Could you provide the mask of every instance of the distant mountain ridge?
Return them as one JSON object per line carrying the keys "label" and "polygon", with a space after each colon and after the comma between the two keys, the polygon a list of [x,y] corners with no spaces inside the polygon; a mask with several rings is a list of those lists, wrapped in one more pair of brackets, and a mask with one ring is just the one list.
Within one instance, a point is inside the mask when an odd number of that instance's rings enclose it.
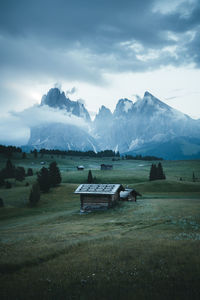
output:
{"label": "distant mountain ridge", "polygon": [[93,122],[92,122],[89,114],[85,106],[77,101],[72,101],[62,92],[59,89],[55,88],[49,90],[48,94],[42,97],[41,105],[45,105],[67,111],[67,113],[82,119],[88,124],[88,128],[87,132],[78,126],[63,124],[55,123],[31,129],[31,136],[28,145],[39,149],[44,148],[51,149],[74,150],[82,150],[80,151],[92,150],[96,151],[108,149],[122,153],[151,155],[155,155],[169,159],[200,158],[200,124],[199,120],[195,120],[175,109],[169,106],[148,92],[145,92],[144,97],[133,103],[131,100],[125,98],[119,100],[113,113],[109,109],[104,106],[100,108]]}

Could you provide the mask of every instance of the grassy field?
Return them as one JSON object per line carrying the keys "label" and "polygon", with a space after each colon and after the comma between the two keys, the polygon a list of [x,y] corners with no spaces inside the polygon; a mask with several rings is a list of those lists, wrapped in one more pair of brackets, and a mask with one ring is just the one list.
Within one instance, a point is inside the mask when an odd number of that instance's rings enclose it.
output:
{"label": "grassy field", "polygon": [[[61,185],[42,195],[37,207],[32,208],[28,207],[28,198],[31,184],[36,180],[36,175],[27,178],[22,183],[11,180],[13,187],[9,189],[0,188],[0,197],[4,199],[5,207],[0,209],[0,299],[121,299],[200,299],[200,182],[192,182],[192,172],[200,179],[200,161],[162,161],[163,167],[168,180],[149,182],[148,178],[151,162],[122,160],[113,162],[109,158],[105,159],[70,157],[66,158],[56,157],[52,158],[47,156],[35,159],[30,154],[27,159],[22,160],[20,156],[12,159],[13,163],[27,168],[32,167],[35,173],[41,168],[40,161],[45,161],[47,166],[50,161],[56,159],[61,171],[63,180]],[[121,183],[130,187],[135,187],[142,195],[136,203],[127,202],[121,203],[113,209],[85,214],[80,214],[80,206],[79,197],[73,193],[78,184],[86,181],[89,168],[99,183]],[[98,166],[102,163],[112,163],[114,167],[113,171],[100,171]],[[76,171],[76,165],[85,165],[85,171]],[[4,167],[6,158],[0,157],[0,168]],[[30,186],[25,186],[25,182],[29,182]]]}

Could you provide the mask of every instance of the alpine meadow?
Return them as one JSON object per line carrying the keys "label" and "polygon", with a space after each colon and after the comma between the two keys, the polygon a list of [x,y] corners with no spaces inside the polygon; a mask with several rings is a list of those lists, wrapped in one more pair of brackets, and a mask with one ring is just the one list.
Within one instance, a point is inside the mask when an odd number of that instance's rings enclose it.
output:
{"label": "alpine meadow", "polygon": [[200,75],[200,1],[196,0],[55,0],[0,0],[0,300],[200,300]]}

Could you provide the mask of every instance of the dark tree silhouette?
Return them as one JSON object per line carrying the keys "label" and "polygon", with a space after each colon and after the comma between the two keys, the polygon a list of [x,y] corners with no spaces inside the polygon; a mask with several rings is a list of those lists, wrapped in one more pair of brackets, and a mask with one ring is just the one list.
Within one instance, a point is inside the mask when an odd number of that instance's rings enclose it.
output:
{"label": "dark tree silhouette", "polygon": [[88,175],[87,183],[88,182],[89,183],[93,183],[93,178],[91,170],[89,170]]}
{"label": "dark tree silhouette", "polygon": [[0,198],[0,207],[4,207],[4,203],[2,198]]}
{"label": "dark tree silhouette", "polygon": [[158,166],[155,165],[157,164],[152,164],[151,167],[149,176],[149,180],[151,181],[153,180],[166,179],[165,175],[163,171],[162,165],[159,161]]}
{"label": "dark tree silhouette", "polygon": [[3,186],[5,183],[5,179],[4,175],[2,171],[0,171],[0,186]]}
{"label": "dark tree silhouette", "polygon": [[54,187],[60,184],[62,180],[59,168],[58,167],[56,162],[54,161],[55,162],[51,162],[49,166],[49,178],[51,187]]}
{"label": "dark tree silhouette", "polygon": [[38,154],[37,150],[35,149],[34,148],[33,153],[35,158],[37,158]]}
{"label": "dark tree silhouette", "polygon": [[156,180],[157,174],[157,169],[155,164],[152,164],[151,167],[150,171],[149,178],[150,181],[155,180]]}
{"label": "dark tree silhouette", "polygon": [[12,163],[10,159],[8,159],[6,163],[6,167],[2,170],[4,177],[5,178],[14,178],[15,176],[15,167]]}
{"label": "dark tree silhouette", "polygon": [[27,172],[27,176],[33,176],[33,172],[32,168],[28,168]]}
{"label": "dark tree silhouette", "polygon": [[157,172],[157,179],[165,179],[165,175],[163,171],[163,168],[161,162],[158,163]]}
{"label": "dark tree silhouette", "polygon": [[47,168],[43,167],[38,173],[37,176],[37,180],[39,184],[40,190],[44,192],[48,192],[50,188],[50,184],[49,171]]}
{"label": "dark tree silhouette", "polygon": [[193,182],[197,181],[196,180],[194,172],[193,173],[192,178]]}
{"label": "dark tree silhouette", "polygon": [[22,155],[22,159],[26,159],[27,157],[25,152],[23,152]]}
{"label": "dark tree silhouette", "polygon": [[35,206],[40,199],[40,187],[38,182],[35,182],[32,186],[29,197],[29,201],[31,206]]}
{"label": "dark tree silhouette", "polygon": [[25,178],[25,171],[24,167],[17,167],[15,170],[15,179],[18,181],[23,181]]}

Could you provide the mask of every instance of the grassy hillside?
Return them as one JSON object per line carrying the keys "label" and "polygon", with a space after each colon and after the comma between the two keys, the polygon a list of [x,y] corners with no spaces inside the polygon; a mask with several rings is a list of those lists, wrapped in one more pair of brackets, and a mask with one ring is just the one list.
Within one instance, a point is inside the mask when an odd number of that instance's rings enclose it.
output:
{"label": "grassy hillside", "polygon": [[[0,209],[0,293],[1,299],[138,299],[199,299],[200,261],[199,255],[200,239],[200,182],[192,182],[192,171],[200,178],[200,165],[198,161],[171,162],[167,161],[162,163],[167,177],[167,181],[159,181],[149,182],[148,178],[151,162],[137,161],[121,161],[113,162],[109,159],[97,159],[70,157],[66,158],[46,157],[35,159],[31,155],[26,159],[22,160],[20,156],[12,160],[15,164],[34,168],[34,173],[41,168],[40,162],[44,160],[47,164],[55,158],[62,172],[63,181],[61,185],[42,195],[37,207],[30,208],[27,204],[30,186],[25,186],[25,182],[33,183],[37,176],[29,177],[23,182],[16,182],[12,179],[13,187],[9,189],[0,188],[0,197],[4,199],[5,207]],[[116,182],[135,187],[143,196],[135,203],[127,202],[121,203],[113,209],[87,214],[80,214],[79,196],[73,193],[78,184],[85,182],[89,168],[99,182]],[[114,164],[114,171],[100,171],[99,166],[101,162]],[[75,167],[80,164],[87,168],[84,172],[76,171]],[[5,158],[1,157],[0,163],[1,167],[5,165]],[[180,176],[185,179],[180,182]]]}

